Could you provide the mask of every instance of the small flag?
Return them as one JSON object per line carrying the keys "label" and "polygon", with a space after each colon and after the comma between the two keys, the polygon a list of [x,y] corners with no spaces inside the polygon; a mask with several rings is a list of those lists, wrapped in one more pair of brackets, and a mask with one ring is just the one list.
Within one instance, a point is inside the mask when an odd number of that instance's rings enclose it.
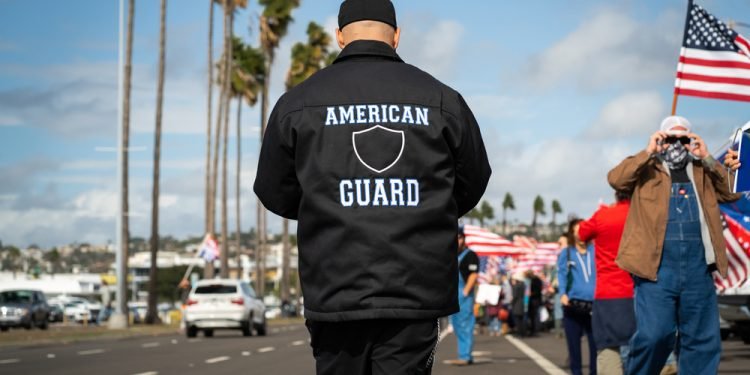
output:
{"label": "small flag", "polygon": [[691,0],[689,4],[682,46],[677,71],[677,77],[675,85],[675,95],[685,95],[699,97],[743,101],[750,101],[750,42]]}
{"label": "small flag", "polygon": [[216,241],[211,234],[206,234],[202,243],[198,256],[203,259],[207,262],[211,262],[219,257],[219,250],[218,245]]}

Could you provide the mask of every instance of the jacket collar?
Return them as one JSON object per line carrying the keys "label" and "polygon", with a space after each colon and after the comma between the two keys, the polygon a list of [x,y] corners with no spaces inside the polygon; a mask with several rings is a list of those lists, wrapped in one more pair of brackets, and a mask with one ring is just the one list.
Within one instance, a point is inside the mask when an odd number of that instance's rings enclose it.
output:
{"label": "jacket collar", "polygon": [[403,61],[392,47],[383,42],[371,40],[358,40],[348,44],[339,55],[333,64],[349,59],[359,57],[371,57],[387,59],[402,63]]}

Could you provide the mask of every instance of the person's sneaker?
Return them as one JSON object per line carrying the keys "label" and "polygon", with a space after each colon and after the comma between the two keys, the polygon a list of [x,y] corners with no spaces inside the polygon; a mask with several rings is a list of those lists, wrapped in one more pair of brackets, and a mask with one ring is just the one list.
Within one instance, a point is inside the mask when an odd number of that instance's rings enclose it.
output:
{"label": "person's sneaker", "polygon": [[660,373],[660,375],[673,375],[678,374],[677,368],[676,364],[667,364],[669,365],[665,365]]}
{"label": "person's sneaker", "polygon": [[466,366],[471,364],[473,362],[470,360],[452,359],[450,360],[445,360],[444,363],[449,365],[460,366]]}

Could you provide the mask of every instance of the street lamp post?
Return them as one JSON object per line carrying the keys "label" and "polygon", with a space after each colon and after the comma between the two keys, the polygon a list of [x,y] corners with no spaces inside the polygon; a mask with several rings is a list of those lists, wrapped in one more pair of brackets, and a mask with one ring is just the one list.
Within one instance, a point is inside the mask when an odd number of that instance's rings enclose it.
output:
{"label": "street lamp post", "polygon": [[122,236],[123,216],[123,176],[122,172],[124,155],[123,120],[123,99],[124,93],[123,80],[124,58],[124,37],[125,11],[124,0],[119,0],[119,48],[118,71],[118,136],[117,159],[117,190],[118,208],[116,216],[116,233],[115,237],[116,267],[116,277],[117,289],[116,298],[117,302],[114,313],[111,316],[108,324],[110,329],[126,329],[128,326],[127,315],[127,279],[126,262],[127,256],[126,251],[122,249],[123,240]]}

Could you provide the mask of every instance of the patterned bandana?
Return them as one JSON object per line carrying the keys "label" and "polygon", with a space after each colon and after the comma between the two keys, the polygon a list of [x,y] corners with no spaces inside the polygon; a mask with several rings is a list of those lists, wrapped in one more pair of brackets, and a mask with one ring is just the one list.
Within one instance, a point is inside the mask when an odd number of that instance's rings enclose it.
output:
{"label": "patterned bandana", "polygon": [[666,150],[662,151],[661,155],[661,159],[667,164],[669,168],[673,170],[682,169],[686,166],[689,161],[689,153],[687,149],[683,144],[678,141],[668,145]]}

